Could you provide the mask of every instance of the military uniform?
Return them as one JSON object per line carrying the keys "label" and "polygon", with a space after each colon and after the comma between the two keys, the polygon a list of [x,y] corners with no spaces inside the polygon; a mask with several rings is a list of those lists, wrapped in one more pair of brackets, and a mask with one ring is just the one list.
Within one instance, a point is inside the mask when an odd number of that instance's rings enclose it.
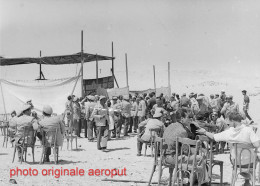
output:
{"label": "military uniform", "polygon": [[114,113],[114,129],[112,133],[114,138],[115,135],[118,138],[120,138],[121,129],[122,125],[122,117],[121,113],[122,109],[122,105],[121,103],[117,103],[112,106]]}
{"label": "military uniform", "polygon": [[124,100],[122,102],[122,113],[121,111],[122,117],[122,122],[124,125],[124,133],[123,133],[125,137],[127,134],[128,128],[130,120],[131,112],[131,105],[128,101]]}
{"label": "military uniform", "polygon": [[93,113],[92,111],[91,117],[94,118],[96,124],[97,130],[97,149],[99,149],[99,150],[103,148],[104,149],[107,147],[108,133],[109,117],[108,108],[105,104],[104,106],[99,103],[97,103],[97,104],[94,108]]}
{"label": "military uniform", "polygon": [[[85,134],[87,131],[88,140],[90,141],[94,139],[93,136],[93,131],[94,131],[96,135],[96,129],[95,122],[92,116],[91,115],[94,109],[94,107],[98,104],[95,102],[86,102],[85,105],[85,118],[87,122],[87,127],[85,127],[85,132],[86,130]],[[85,136],[86,138],[86,135]]]}

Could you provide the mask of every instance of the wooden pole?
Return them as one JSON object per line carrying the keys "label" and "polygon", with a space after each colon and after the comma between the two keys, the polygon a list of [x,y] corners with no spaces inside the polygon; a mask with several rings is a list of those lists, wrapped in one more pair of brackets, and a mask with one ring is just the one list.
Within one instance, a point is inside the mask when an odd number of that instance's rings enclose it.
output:
{"label": "wooden pole", "polygon": [[125,54],[125,58],[126,68],[126,83],[127,87],[129,87],[128,76],[128,69],[127,58],[127,54]]}
{"label": "wooden pole", "polygon": [[7,121],[7,115],[5,101],[4,96],[2,88],[2,82],[0,79],[0,85],[1,91],[3,102],[4,110],[6,118]]}
{"label": "wooden pole", "polygon": [[168,87],[172,86],[170,84],[170,62],[168,62]]}
{"label": "wooden pole", "polygon": [[98,62],[97,53],[96,56],[96,88],[98,88]]}
{"label": "wooden pole", "polygon": [[114,52],[113,41],[112,44],[112,74],[114,74]]}
{"label": "wooden pole", "polygon": [[42,75],[41,62],[41,49],[40,51],[40,69],[39,76],[40,74],[39,79],[41,79]]}
{"label": "wooden pole", "polygon": [[156,92],[156,80],[155,69],[155,65],[153,65],[153,69],[154,77],[154,84],[155,94]]}
{"label": "wooden pole", "polygon": [[83,29],[81,32],[81,97],[85,96],[84,95],[84,90],[83,75],[83,65],[84,61],[83,54]]}

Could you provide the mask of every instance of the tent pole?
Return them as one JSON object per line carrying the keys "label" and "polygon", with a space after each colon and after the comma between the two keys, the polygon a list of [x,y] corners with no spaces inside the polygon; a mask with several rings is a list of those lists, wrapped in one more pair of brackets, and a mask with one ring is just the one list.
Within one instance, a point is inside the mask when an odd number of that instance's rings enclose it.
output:
{"label": "tent pole", "polygon": [[84,86],[83,82],[84,84],[83,79],[83,61],[84,63],[83,54],[83,29],[81,32],[81,97],[85,96],[84,95],[84,89],[83,88]]}
{"label": "tent pole", "polygon": [[168,87],[170,87],[170,62],[168,62]]}
{"label": "tent pole", "polygon": [[96,56],[96,88],[98,88],[98,62],[97,53]]}
{"label": "tent pole", "polygon": [[40,51],[40,70],[39,74],[40,72],[39,76],[40,74],[39,78],[40,80],[42,76],[41,63],[41,49]]}
{"label": "tent pole", "polygon": [[114,74],[114,52],[113,41],[112,44],[112,74]]}
{"label": "tent pole", "polygon": [[129,87],[128,76],[128,69],[127,58],[127,54],[126,52],[125,56],[126,70],[126,81],[127,87]]}
{"label": "tent pole", "polygon": [[2,82],[0,79],[0,85],[1,91],[3,102],[4,110],[6,118],[7,121],[7,117],[6,108],[4,96],[2,88]]}
{"label": "tent pole", "polygon": [[153,69],[154,77],[154,84],[155,94],[156,92],[156,82],[155,69],[155,65],[153,65]]}
{"label": "tent pole", "polygon": [[119,87],[119,86],[115,76],[111,68],[112,75],[116,83],[117,87],[118,89]]}

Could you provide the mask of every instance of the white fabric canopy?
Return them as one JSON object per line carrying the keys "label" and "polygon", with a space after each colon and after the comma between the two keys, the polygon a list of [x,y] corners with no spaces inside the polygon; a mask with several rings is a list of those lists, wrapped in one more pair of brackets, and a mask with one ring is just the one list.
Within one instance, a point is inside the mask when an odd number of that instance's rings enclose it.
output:
{"label": "white fabric canopy", "polygon": [[[30,81],[8,80],[0,79],[1,86],[2,90],[0,92],[0,114],[10,113],[13,110],[18,110],[27,100],[31,99],[36,111],[40,113],[44,105],[49,105],[53,107],[53,112],[59,114],[63,113],[65,106],[65,102],[67,101],[67,97],[71,94],[76,81],[77,81],[78,77],[76,77],[61,79],[54,80]],[[79,96],[81,91],[80,82],[78,82],[73,95]]]}

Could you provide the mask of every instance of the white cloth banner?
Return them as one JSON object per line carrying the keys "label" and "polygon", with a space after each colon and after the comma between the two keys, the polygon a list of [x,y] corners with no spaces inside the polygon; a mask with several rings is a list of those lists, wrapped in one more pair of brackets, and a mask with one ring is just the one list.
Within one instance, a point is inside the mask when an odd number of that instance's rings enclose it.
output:
{"label": "white cloth banner", "polygon": [[[13,110],[18,110],[27,100],[31,99],[36,111],[41,112],[44,105],[48,105],[52,106],[54,113],[61,114],[65,111],[65,103],[67,100],[67,98],[71,93],[75,84],[77,77],[73,77],[71,78],[62,79],[54,80],[48,80],[22,81],[16,80],[18,81],[0,79],[0,81],[2,88],[2,92],[0,92],[0,114],[9,113]],[[77,82],[77,85],[73,94],[79,96],[81,91],[80,82]],[[4,107],[4,102],[5,104],[5,110]]]}
{"label": "white cloth banner", "polygon": [[127,96],[129,99],[129,87],[125,87],[123,88],[119,88],[107,89],[108,95],[111,100],[113,96],[118,96],[122,95],[123,96]]}

